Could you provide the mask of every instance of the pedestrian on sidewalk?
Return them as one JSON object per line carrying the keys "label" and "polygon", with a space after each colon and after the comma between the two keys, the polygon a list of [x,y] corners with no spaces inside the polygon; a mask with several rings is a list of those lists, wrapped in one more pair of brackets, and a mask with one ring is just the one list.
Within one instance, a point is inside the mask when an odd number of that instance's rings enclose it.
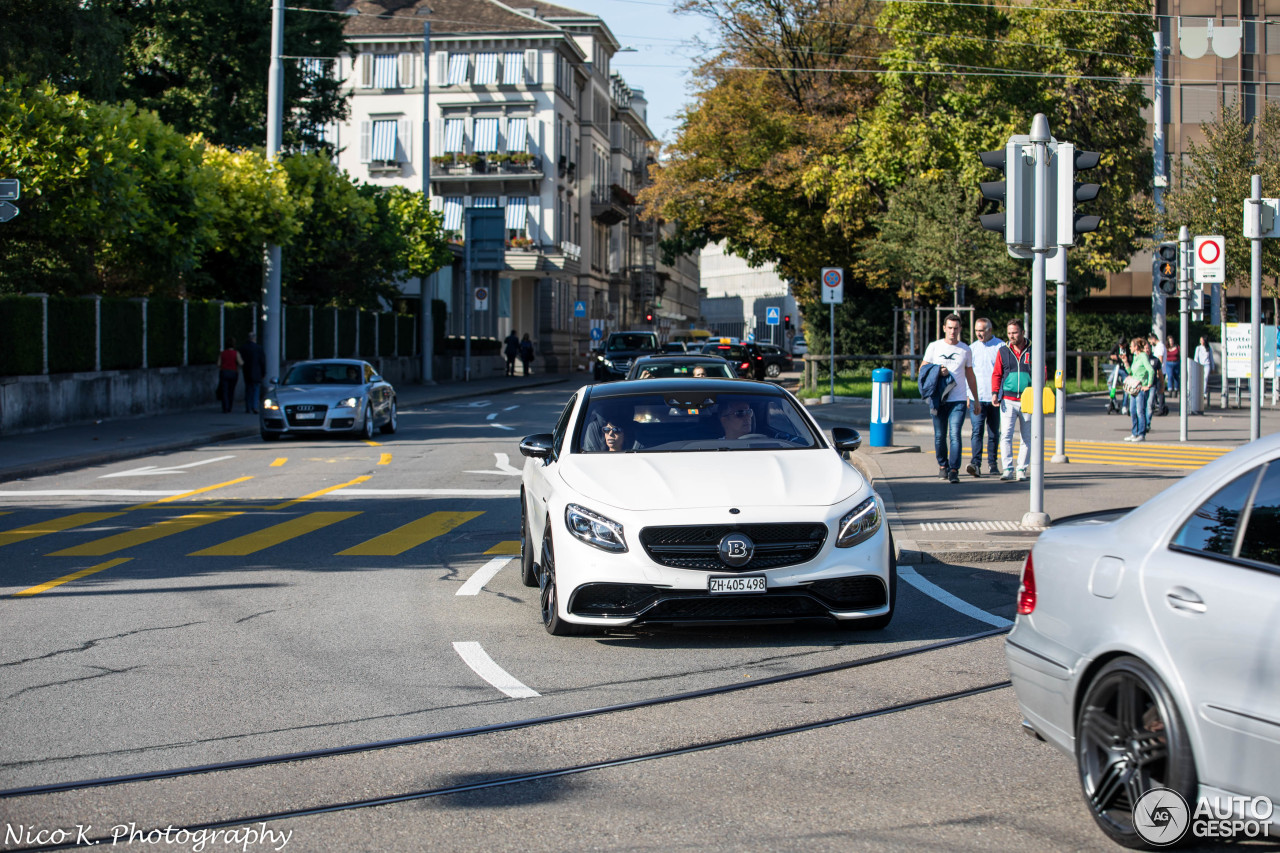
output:
{"label": "pedestrian on sidewalk", "polygon": [[[961,452],[961,432],[969,397],[978,398],[972,353],[969,346],[960,341],[961,318],[952,312],[944,320],[944,337],[929,344],[922,358],[922,365],[935,365],[943,383],[949,376],[954,382],[941,398],[933,417],[936,459],[939,466],[939,477],[953,483],[959,483],[958,469]],[[968,389],[960,384],[962,379]]]}
{"label": "pedestrian on sidewalk", "polygon": [[1137,336],[1130,344],[1134,355],[1131,366],[1130,377],[1126,382],[1126,389],[1130,395],[1130,410],[1132,423],[1131,434],[1125,441],[1142,442],[1149,428],[1148,401],[1155,377],[1151,361],[1146,355],[1150,347],[1149,340]]}
{"label": "pedestrian on sidewalk", "polygon": [[524,377],[532,374],[531,365],[535,356],[533,344],[527,331],[520,342],[520,357],[522,364]]}
{"label": "pedestrian on sidewalk", "polygon": [[1192,408],[1198,411],[1202,411],[1204,406],[1208,405],[1207,397],[1209,376],[1213,369],[1214,364],[1212,351],[1205,337],[1201,336],[1197,347],[1194,353],[1194,361],[1201,365],[1201,384],[1197,390],[1199,394]]}
{"label": "pedestrian on sidewalk", "polygon": [[219,396],[222,406],[223,413],[231,413],[233,406],[234,394],[240,368],[243,362],[242,358],[236,347],[236,340],[233,336],[229,341],[227,347],[219,354]]}
{"label": "pedestrian on sidewalk", "polygon": [[[1030,413],[1024,414],[1021,406],[1022,392],[1032,385],[1032,354],[1030,341],[1025,337],[1022,320],[1015,318],[1007,322],[1007,342],[1000,350],[992,373],[991,386],[993,394],[998,394],[1000,399],[1000,444],[1002,471],[1001,481],[1025,480],[1027,476],[1030,452]],[[1013,433],[1016,426],[1021,441],[1015,474],[1013,451]]]}
{"label": "pedestrian on sidewalk", "polygon": [[1128,415],[1129,398],[1125,392],[1123,385],[1128,373],[1130,362],[1129,343],[1127,339],[1121,336],[1116,346],[1109,355],[1109,360],[1115,364],[1109,383],[1109,413],[1118,411],[1123,415]]}
{"label": "pedestrian on sidewalk", "polygon": [[512,329],[508,336],[504,340],[504,353],[506,360],[506,376],[514,376],[515,362],[520,353],[520,340],[516,330]]}
{"label": "pedestrian on sidewalk", "polygon": [[244,400],[246,413],[258,413],[261,396],[261,385],[265,375],[266,367],[265,350],[256,340],[256,333],[250,332],[245,343],[239,350],[245,383],[245,393]]}
{"label": "pedestrian on sidewalk", "polygon": [[1172,335],[1168,334],[1163,366],[1165,381],[1165,386],[1168,393],[1178,395],[1180,388],[1180,348]]}
{"label": "pedestrian on sidewalk", "polygon": [[1150,392],[1147,397],[1146,420],[1146,428],[1149,433],[1153,418],[1157,414],[1168,414],[1165,405],[1165,392],[1163,366],[1166,352],[1165,348],[1153,331],[1144,340],[1144,352],[1151,364],[1153,376]]}
{"label": "pedestrian on sidewalk", "polygon": [[1000,348],[1005,343],[994,335],[990,318],[983,317],[975,320],[975,340],[971,347],[978,397],[969,397],[971,433],[971,459],[965,471],[976,478],[981,475],[983,458],[984,438],[990,475],[999,475],[997,455],[1000,415],[998,398],[993,398],[991,378]]}

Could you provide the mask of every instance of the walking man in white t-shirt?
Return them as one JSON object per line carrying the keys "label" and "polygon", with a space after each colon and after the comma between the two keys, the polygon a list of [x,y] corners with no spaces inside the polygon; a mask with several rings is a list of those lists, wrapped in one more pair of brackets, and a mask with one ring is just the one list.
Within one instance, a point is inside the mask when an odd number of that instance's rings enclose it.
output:
{"label": "walking man in white t-shirt", "polygon": [[1000,408],[998,398],[993,400],[991,378],[1002,340],[994,336],[991,321],[984,317],[975,321],[975,339],[971,346],[974,373],[977,383],[978,398],[969,397],[969,412],[971,428],[971,459],[966,469],[967,473],[975,477],[981,476],[983,457],[984,437],[990,474],[998,476],[1001,472],[999,467],[998,448],[1000,422]]}
{"label": "walking man in white t-shirt", "polygon": [[979,399],[971,349],[960,340],[961,318],[953,312],[944,319],[944,337],[929,344],[923,356],[922,363],[938,365],[943,376],[952,376],[956,380],[943,399],[933,419],[935,451],[940,477],[952,483],[959,483],[958,470],[961,453],[961,432],[969,398]]}

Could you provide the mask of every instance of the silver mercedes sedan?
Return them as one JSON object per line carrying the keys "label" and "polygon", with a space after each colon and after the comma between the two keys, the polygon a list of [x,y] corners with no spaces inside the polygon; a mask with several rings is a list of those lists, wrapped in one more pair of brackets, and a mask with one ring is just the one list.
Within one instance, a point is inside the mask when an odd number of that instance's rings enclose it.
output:
{"label": "silver mercedes sedan", "polygon": [[1280,708],[1280,434],[1245,445],[1193,473],[1122,517],[1055,526],[1041,535],[1024,565],[1015,622],[1006,644],[1006,657],[1027,731],[1074,757],[1087,807],[1100,828],[1115,841],[1130,847],[1158,847],[1186,840],[1213,843],[1229,831],[1240,837],[1280,836]]}
{"label": "silver mercedes sedan", "polygon": [[370,441],[376,428],[389,435],[397,430],[397,409],[395,389],[366,362],[346,359],[302,361],[290,367],[282,380],[268,386],[260,411],[260,433],[263,440],[271,441],[286,433],[301,435],[348,434]]}

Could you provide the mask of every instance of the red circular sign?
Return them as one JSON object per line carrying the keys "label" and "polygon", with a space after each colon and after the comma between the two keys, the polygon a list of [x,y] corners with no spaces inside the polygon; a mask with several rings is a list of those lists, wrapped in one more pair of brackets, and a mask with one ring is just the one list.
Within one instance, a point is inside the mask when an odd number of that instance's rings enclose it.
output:
{"label": "red circular sign", "polygon": [[842,277],[840,272],[836,270],[829,270],[823,274],[823,283],[827,286],[833,288],[840,286]]}
{"label": "red circular sign", "polygon": [[1210,265],[1215,264],[1221,256],[1221,247],[1215,240],[1207,240],[1202,242],[1198,249],[1198,254],[1199,260],[1205,264]]}
{"label": "red circular sign", "polygon": [[487,289],[483,287],[478,287],[475,291],[475,296],[478,301],[483,301],[487,300],[488,296]]}

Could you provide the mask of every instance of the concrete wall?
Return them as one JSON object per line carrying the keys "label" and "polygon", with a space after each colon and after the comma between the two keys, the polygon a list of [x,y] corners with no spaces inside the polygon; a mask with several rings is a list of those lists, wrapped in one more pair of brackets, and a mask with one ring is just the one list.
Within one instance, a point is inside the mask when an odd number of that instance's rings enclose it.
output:
{"label": "concrete wall", "polygon": [[[0,378],[0,436],[103,420],[189,410],[215,404],[218,370],[212,365],[190,366]],[[417,383],[419,375],[419,360],[409,357],[370,359],[371,364],[395,387]],[[237,385],[237,399],[243,399],[244,384],[242,376]]]}

